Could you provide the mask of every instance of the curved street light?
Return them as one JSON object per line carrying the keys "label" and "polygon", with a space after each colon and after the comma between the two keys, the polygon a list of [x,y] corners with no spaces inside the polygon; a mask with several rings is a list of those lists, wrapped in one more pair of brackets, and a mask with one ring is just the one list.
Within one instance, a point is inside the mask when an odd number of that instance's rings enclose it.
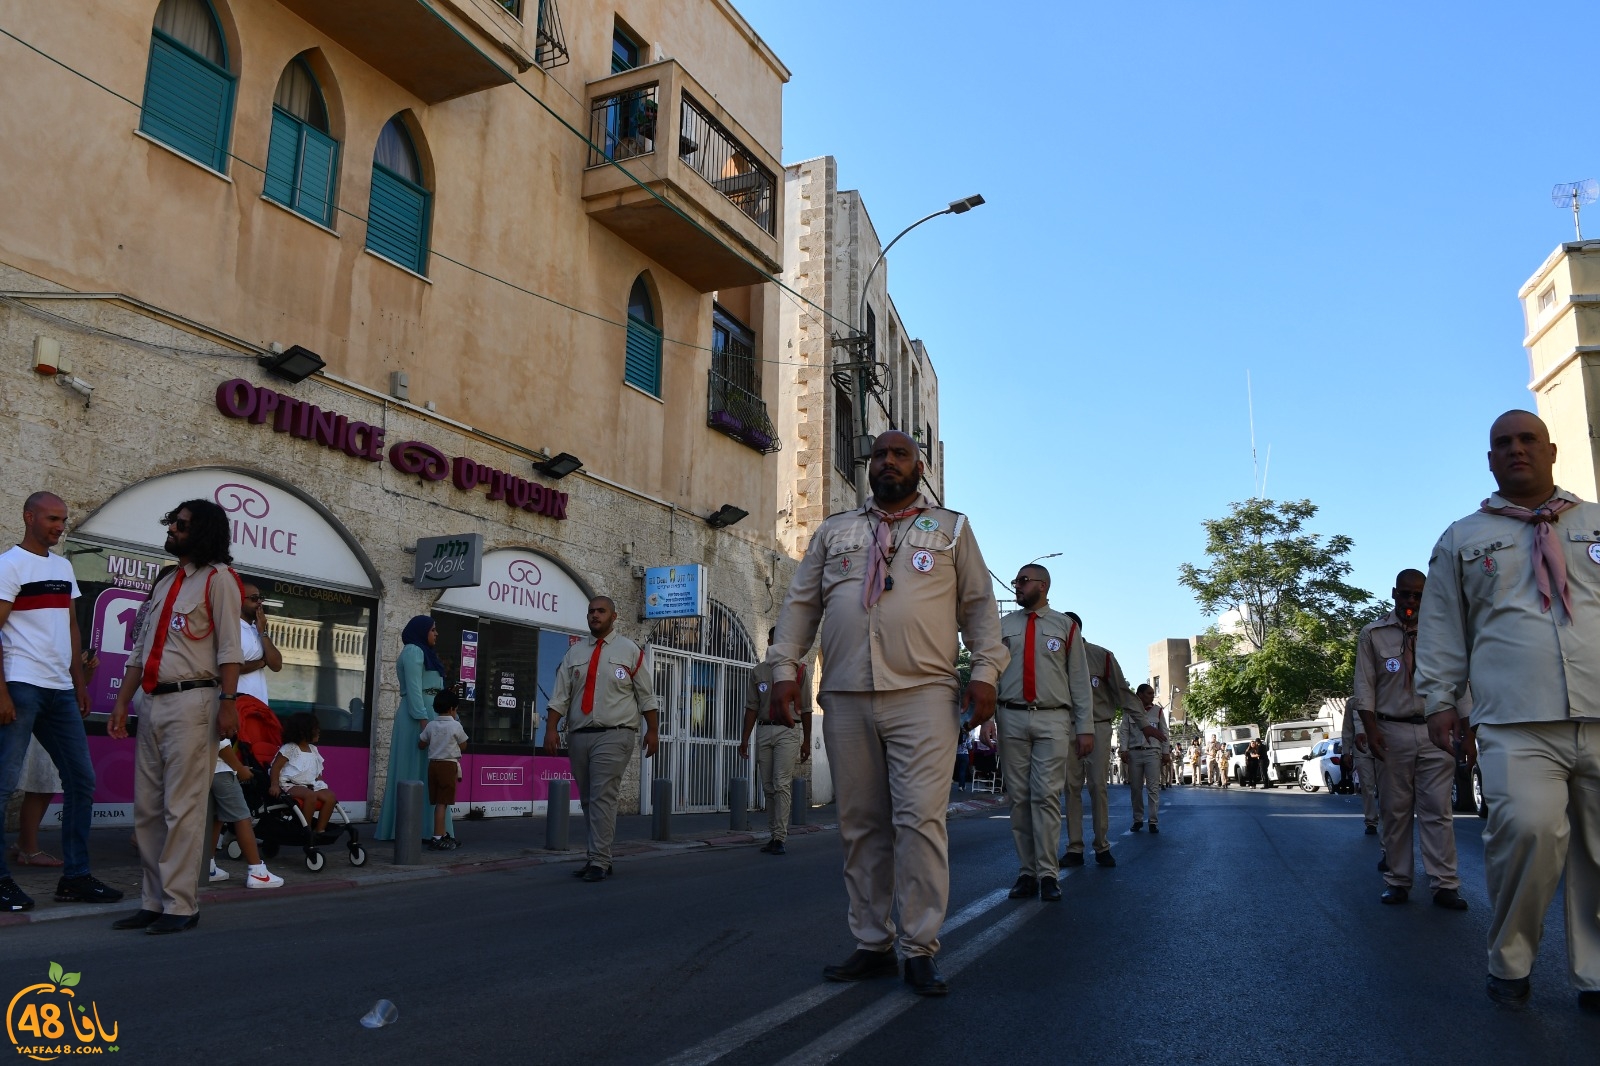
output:
{"label": "curved street light", "polygon": [[[985,203],[983,196],[975,194],[949,203],[947,207],[920,218],[900,231],[882,250],[863,281],[858,316],[857,338],[861,348],[855,353],[855,382],[858,408],[857,417],[861,435],[865,435],[867,420],[866,387],[866,365],[865,354],[868,343],[876,339],[867,337],[865,328],[868,296],[872,277],[884,261],[888,253],[901,238],[922,224],[947,214],[963,214]],[[866,472],[867,464],[861,457],[853,457],[857,485],[858,505],[866,502],[869,489]]]}

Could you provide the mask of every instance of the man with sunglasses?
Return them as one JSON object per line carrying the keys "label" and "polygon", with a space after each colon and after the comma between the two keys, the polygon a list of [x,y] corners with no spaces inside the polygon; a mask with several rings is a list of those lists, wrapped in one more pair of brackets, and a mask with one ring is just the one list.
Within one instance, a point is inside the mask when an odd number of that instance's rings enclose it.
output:
{"label": "man with sunglasses", "polygon": [[242,589],[233,569],[227,513],[210,499],[185,501],[162,519],[168,530],[164,550],[178,562],[156,579],[109,722],[108,733],[112,738],[127,739],[129,705],[135,690],[146,693],[138,730],[135,764],[135,829],[142,865],[140,910],[113,923],[113,927],[162,934],[182,932],[198,925],[198,875],[209,829],[208,808],[218,736],[231,737],[238,731],[237,692],[243,654],[241,645]]}
{"label": "man with sunglasses", "polygon": [[1060,798],[1070,767],[1091,754],[1094,743],[1088,664],[1078,622],[1048,606],[1050,575],[1045,567],[1032,563],[1022,566],[1012,584],[1021,610],[1002,617],[1001,634],[1010,658],[999,684],[997,716],[1000,724],[1000,753],[1011,809],[1011,827],[1019,861],[1019,875],[1008,896],[1014,899],[1038,898],[1048,902],[1061,900],[1057,852],[1060,843],[1062,814]]}

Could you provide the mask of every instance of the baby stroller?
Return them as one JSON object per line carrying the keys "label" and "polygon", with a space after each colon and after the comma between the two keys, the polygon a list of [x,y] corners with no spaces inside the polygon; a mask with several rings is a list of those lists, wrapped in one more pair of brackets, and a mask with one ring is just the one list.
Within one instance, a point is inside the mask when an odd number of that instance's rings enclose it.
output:
{"label": "baby stroller", "polygon": [[[281,724],[276,714],[258,700],[243,695],[239,700],[239,733],[236,751],[242,763],[252,771],[252,779],[240,784],[254,821],[254,832],[263,857],[272,858],[282,846],[303,848],[306,868],[315,873],[324,867],[326,859],[321,849],[348,837],[347,847],[350,865],[360,867],[366,863],[367,855],[359,842],[359,831],[352,825],[341,803],[336,806],[337,827],[331,824],[325,832],[317,833],[298,803],[286,794],[271,797],[269,768],[282,742]],[[229,858],[238,859],[242,853],[237,839],[228,839],[224,849]]]}

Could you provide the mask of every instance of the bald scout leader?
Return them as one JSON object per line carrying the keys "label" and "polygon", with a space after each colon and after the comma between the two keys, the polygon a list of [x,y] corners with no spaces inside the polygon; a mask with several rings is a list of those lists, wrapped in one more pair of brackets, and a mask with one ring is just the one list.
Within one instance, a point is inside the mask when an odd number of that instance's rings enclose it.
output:
{"label": "bald scout leader", "polygon": [[863,507],[831,516],[818,528],[792,580],[768,655],[774,678],[773,704],[778,721],[793,722],[797,695],[796,672],[822,627],[822,669],[817,699],[823,708],[824,737],[836,790],[850,927],[858,948],[843,964],[823,968],[828,980],[849,981],[897,975],[895,913],[907,983],[920,995],[943,995],[948,989],[934,962],[950,889],[945,816],[960,719],[957,673],[958,631],[972,655],[972,677],[967,689],[971,725],[983,724],[994,714],[997,681],[1008,660],[989,574],[965,516],[939,506],[917,490],[924,470],[916,444],[904,433],[890,430],[875,439],[868,470],[874,497]]}
{"label": "bald scout leader", "polygon": [[[1565,872],[1567,962],[1581,1011],[1600,1014],[1600,508],[1554,485],[1555,447],[1543,422],[1529,411],[1510,411],[1491,425],[1488,464],[1499,488],[1473,513],[1449,526],[1433,550],[1421,605],[1416,652],[1416,687],[1424,703],[1430,737],[1441,748],[1478,758],[1488,812],[1485,833],[1485,868],[1490,906],[1487,995],[1514,1006],[1527,1001],[1546,911]],[[1463,705],[1470,676],[1472,705],[1469,724]]]}
{"label": "bald scout leader", "polygon": [[[1112,757],[1112,728],[1119,708],[1134,729],[1150,740],[1161,741],[1167,739],[1160,731],[1146,723],[1144,707],[1128,684],[1118,662],[1108,649],[1086,641],[1084,647],[1089,669],[1093,711],[1094,747],[1089,758],[1069,765],[1066,786],[1066,823],[1068,844],[1059,861],[1064,868],[1084,865],[1084,844],[1082,822],[1082,791],[1086,780],[1090,791],[1093,832],[1093,846],[1098,866],[1111,867],[1116,865],[1109,841],[1108,783]],[[1081,621],[1074,612],[1067,615],[1083,630]]]}

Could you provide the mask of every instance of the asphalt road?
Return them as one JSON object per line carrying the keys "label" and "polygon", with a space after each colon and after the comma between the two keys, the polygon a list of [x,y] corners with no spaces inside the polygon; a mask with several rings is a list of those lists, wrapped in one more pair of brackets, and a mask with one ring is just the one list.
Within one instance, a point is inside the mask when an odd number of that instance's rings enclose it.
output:
{"label": "asphalt road", "polygon": [[[1016,867],[1004,814],[952,821],[952,905],[941,960],[953,988],[946,1000],[921,1000],[891,980],[850,987],[821,982],[818,969],[849,954],[836,833],[792,839],[788,857],[769,857],[748,846],[619,862],[616,876],[599,886],[578,883],[567,866],[542,866],[207,908],[198,931],[162,938],[110,931],[105,920],[76,919],[0,929],[0,975],[7,996],[56,962],[83,975],[78,994],[120,1025],[118,1062],[234,1059],[302,1064],[496,1061],[611,1064],[928,1063],[1077,1060],[1100,1063],[1583,1063],[1596,1062],[1600,1018],[1579,1014],[1568,985],[1559,898],[1548,919],[1530,1008],[1519,1013],[1492,1005],[1483,994],[1486,909],[1478,819],[1457,820],[1466,914],[1431,908],[1425,889],[1404,907],[1380,907],[1376,838],[1362,836],[1358,799],[1284,790],[1250,793],[1183,789],[1165,794],[1161,836],[1126,835],[1127,789],[1113,788],[1116,867],[1069,870],[1061,905],[1005,900]],[[382,996],[399,1006],[395,1026],[366,1031],[357,1020]]]}

